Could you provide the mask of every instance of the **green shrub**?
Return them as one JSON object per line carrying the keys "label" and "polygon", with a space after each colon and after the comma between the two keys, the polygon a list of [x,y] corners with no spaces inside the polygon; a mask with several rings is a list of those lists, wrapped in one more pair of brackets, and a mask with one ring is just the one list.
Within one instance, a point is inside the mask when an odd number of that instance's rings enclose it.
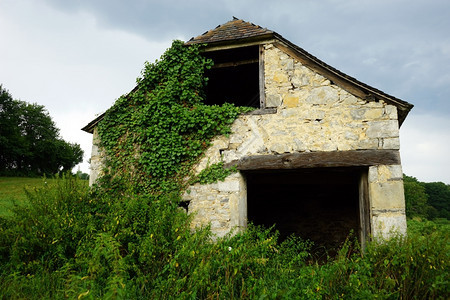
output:
{"label": "green shrub", "polygon": [[4,291],[4,295],[8,295],[20,298],[21,293],[27,298],[36,295],[49,296],[56,292],[64,283],[65,276],[63,271],[65,266],[74,260],[78,244],[89,232],[94,220],[89,213],[89,191],[86,182],[69,175],[61,178],[49,181],[43,179],[44,183],[41,187],[26,191],[27,197],[27,205],[18,205],[13,208],[13,214],[0,219],[0,253],[1,279],[0,290]]}
{"label": "green shrub", "polygon": [[396,297],[404,299],[418,298],[425,299],[434,299],[440,296],[449,295],[450,291],[448,277],[450,249],[448,237],[446,238],[438,234],[432,234],[424,236],[412,233],[406,238],[395,238],[384,244],[373,243],[369,245],[367,252],[367,258],[373,270],[373,276],[379,279],[378,282],[380,288],[385,288],[392,284],[392,292]]}
{"label": "green shrub", "polygon": [[162,202],[143,195],[125,198],[100,197],[96,192],[89,194],[85,186],[75,178],[62,178],[50,186],[28,192],[31,204],[25,208],[17,208],[15,218],[1,219],[0,244],[2,251],[0,286],[0,296],[6,298],[75,298],[79,297],[102,298],[253,298],[348,299],[408,299],[412,298],[445,299],[450,295],[448,278],[450,257],[448,223],[424,222],[410,219],[408,238],[398,237],[384,243],[370,242],[363,254],[355,241],[349,239],[337,256],[326,263],[315,263],[310,253],[311,243],[292,236],[280,244],[277,231],[251,226],[245,231],[211,241],[211,231],[207,228],[191,231],[189,217],[177,208],[177,195],[169,196]]}
{"label": "green shrub", "polygon": [[42,187],[26,191],[29,204],[13,207],[13,216],[6,217],[1,221],[3,225],[1,234],[2,238],[1,250],[3,255],[0,263],[9,263],[21,266],[20,270],[26,273],[32,271],[38,260],[43,260],[48,268],[53,270],[62,266],[69,258],[73,258],[78,242],[89,230],[92,219],[88,213],[89,207],[85,204],[89,204],[88,189],[85,182],[71,176],[64,176],[60,179],[52,181]]}

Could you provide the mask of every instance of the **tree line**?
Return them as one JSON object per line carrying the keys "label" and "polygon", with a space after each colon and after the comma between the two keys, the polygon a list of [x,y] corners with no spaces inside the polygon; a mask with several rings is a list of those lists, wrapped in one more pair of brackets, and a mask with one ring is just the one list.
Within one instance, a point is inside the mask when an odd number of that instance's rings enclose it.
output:
{"label": "tree line", "polygon": [[83,152],[79,144],[66,142],[59,135],[59,130],[47,111],[44,106],[14,99],[8,91],[0,84],[0,175],[7,176],[31,176],[47,174],[48,175],[71,170],[74,166],[82,161]]}
{"label": "tree line", "polygon": [[440,182],[422,182],[414,177],[404,175],[404,183],[406,207],[406,212],[409,218],[418,217],[433,220],[431,219],[441,218],[450,219],[450,185]]}

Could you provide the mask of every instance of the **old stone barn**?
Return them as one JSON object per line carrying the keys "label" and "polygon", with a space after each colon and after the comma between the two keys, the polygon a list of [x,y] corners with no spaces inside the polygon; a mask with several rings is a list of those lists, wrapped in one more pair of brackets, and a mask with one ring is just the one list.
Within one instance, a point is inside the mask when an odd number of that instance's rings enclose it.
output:
{"label": "old stone barn", "polygon": [[[234,228],[245,229],[248,222],[270,226],[275,224],[282,237],[294,233],[323,245],[339,245],[352,230],[363,244],[370,237],[388,236],[394,230],[404,234],[406,230],[405,205],[399,147],[399,129],[413,105],[371,87],[333,68],[271,30],[235,18],[230,21],[188,41],[186,45],[207,44],[203,54],[214,61],[214,67],[208,72],[207,104],[220,104],[227,102],[257,108],[252,112],[241,116],[232,124],[232,135],[215,137],[206,155],[196,167],[197,173],[211,164],[223,161],[226,166],[236,166],[239,171],[229,176],[222,182],[191,186],[184,196],[189,213],[195,212],[194,226],[210,223],[213,232],[221,237]],[[82,129],[93,134],[94,143],[91,160],[91,182],[95,181],[101,168],[101,161],[96,141],[96,125],[101,116]]]}

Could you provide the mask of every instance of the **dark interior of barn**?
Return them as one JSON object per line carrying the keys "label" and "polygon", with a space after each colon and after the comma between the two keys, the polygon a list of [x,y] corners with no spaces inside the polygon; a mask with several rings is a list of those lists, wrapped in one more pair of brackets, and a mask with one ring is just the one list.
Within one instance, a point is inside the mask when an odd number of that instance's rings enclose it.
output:
{"label": "dark interior of barn", "polygon": [[247,191],[248,220],[254,224],[269,227],[275,224],[275,228],[280,232],[280,239],[284,241],[291,233],[314,242],[313,250],[325,251],[333,251],[341,246],[352,230],[355,237],[359,237],[359,199],[358,182],[360,174],[358,170],[343,168],[336,169],[325,168],[321,169],[307,169],[286,171],[254,172],[246,172]]}

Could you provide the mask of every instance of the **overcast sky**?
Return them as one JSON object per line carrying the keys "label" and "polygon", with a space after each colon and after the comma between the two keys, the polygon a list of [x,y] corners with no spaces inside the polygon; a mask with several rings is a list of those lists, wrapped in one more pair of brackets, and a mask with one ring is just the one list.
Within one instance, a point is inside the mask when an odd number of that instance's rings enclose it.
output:
{"label": "overcast sky", "polygon": [[0,83],[17,99],[45,106],[61,131],[61,136],[67,141],[79,143],[85,151],[84,163],[80,165],[82,171],[89,172],[88,160],[91,150],[91,135],[79,129],[113,104],[114,100],[132,89],[145,61],[155,61],[175,39],[187,40],[230,20],[235,16],[274,31],[339,70],[385,92],[415,105],[401,128],[401,153],[404,173],[424,181],[441,181],[450,184],[450,47],[450,0],[311,0],[281,1],[245,0],[219,1],[198,0],[192,1],[170,0],[157,1],[137,0],[120,1],[116,0],[0,0]]}

